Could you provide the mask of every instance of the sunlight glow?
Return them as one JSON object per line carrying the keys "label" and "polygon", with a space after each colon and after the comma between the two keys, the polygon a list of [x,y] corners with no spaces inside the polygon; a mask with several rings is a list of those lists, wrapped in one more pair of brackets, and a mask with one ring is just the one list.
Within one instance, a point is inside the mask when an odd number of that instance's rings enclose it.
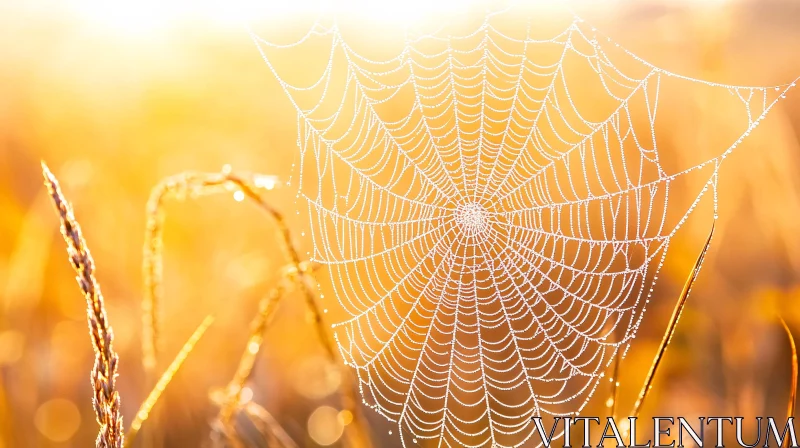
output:
{"label": "sunlight glow", "polygon": [[471,2],[467,0],[440,0],[436,1],[426,0],[331,0],[330,5],[331,9],[342,12],[367,15],[373,18],[395,22],[404,23],[413,22],[422,18],[467,8]]}
{"label": "sunlight glow", "polygon": [[264,20],[323,10],[364,15],[377,19],[403,23],[415,21],[424,17],[464,8],[471,2],[464,0],[442,0],[438,1],[422,0],[305,0],[280,1],[258,0],[176,0],[167,2],[160,0],[123,0],[115,1],[93,0],[78,0],[72,3],[79,17],[93,24],[118,33],[133,35],[146,35],[153,34],[180,23],[196,21],[209,22],[225,27],[238,27],[254,20]]}
{"label": "sunlight glow", "polygon": [[109,28],[127,34],[136,34],[152,32],[165,26],[170,23],[177,8],[175,4],[162,3],[152,0],[107,2],[100,0],[82,0],[74,3],[74,6],[81,17],[94,25],[104,25]]}

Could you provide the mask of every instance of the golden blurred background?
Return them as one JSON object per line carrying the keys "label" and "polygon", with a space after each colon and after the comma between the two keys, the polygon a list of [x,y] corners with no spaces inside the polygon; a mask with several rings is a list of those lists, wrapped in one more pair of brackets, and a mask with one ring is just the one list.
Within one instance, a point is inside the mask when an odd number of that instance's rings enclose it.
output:
{"label": "golden blurred background", "polygon": [[[218,172],[223,165],[289,178],[297,149],[295,112],[240,22],[258,16],[280,30],[305,4],[294,4],[295,12],[241,2],[142,1],[133,2],[30,0],[24,2],[0,1],[0,337],[0,447],[87,447],[96,436],[89,377],[93,354],[86,332],[85,306],[58,235],[58,222],[42,184],[39,161],[44,159],[60,179],[94,255],[121,359],[119,385],[125,422],[130,422],[149,390],[142,371],[140,300],[143,292],[141,268],[146,204],[151,188],[166,176],[189,170]],[[796,91],[789,95],[723,166],[720,182],[720,215],[714,241],[647,404],[645,415],[784,415],[790,380],[789,344],[775,318],[779,312],[793,330],[800,330],[800,99]],[[218,411],[209,394],[229,382],[248,337],[248,323],[286,260],[276,257],[278,242],[271,222],[256,208],[225,195],[167,204],[162,350],[167,363],[208,313],[218,317],[158,404],[157,426],[165,446],[202,446],[208,438],[209,424]],[[800,72],[800,3],[796,0],[709,1],[625,1],[575,3],[577,13],[645,60],[676,73],[732,84],[772,85],[792,81]],[[295,292],[282,302],[245,395],[271,412],[300,446],[338,445],[347,416],[342,416],[335,395],[340,377],[325,358],[301,298]],[[707,234],[709,223],[699,220],[678,232],[639,337],[622,365],[620,402],[627,406],[635,400],[680,289]],[[668,138],[671,148],[692,154],[699,142],[712,141],[726,114],[712,104],[696,105],[705,125],[688,132],[676,124]],[[377,447],[400,446],[387,421],[367,410]],[[295,193],[288,185],[267,192],[266,199],[286,213],[295,209]],[[402,2],[418,8],[426,2]]]}

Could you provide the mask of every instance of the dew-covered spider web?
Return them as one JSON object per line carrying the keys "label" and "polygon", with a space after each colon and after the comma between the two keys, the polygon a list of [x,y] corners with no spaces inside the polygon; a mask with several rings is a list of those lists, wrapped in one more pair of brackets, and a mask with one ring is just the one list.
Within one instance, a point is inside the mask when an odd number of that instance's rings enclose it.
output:
{"label": "dew-covered spider web", "polygon": [[[689,216],[708,202],[708,225],[717,216],[716,183],[721,164],[793,84],[765,88],[730,86],[696,80],[660,69],[626,51],[576,17],[553,30],[535,23],[533,15],[514,9],[485,14],[479,23],[444,26],[430,34],[408,32],[394,54],[377,56],[381,41],[354,44],[337,20],[320,18],[302,39],[280,44],[253,33],[265,60],[297,110],[299,157],[296,181],[310,216],[314,259],[327,265],[335,295],[349,318],[333,326],[343,359],[357,372],[364,403],[395,423],[404,446],[430,439],[440,446],[519,446],[535,436],[533,417],[576,415],[586,406],[615,355],[623,355],[636,335],[673,236]],[[695,160],[673,156],[658,139],[661,111],[682,95],[690,97],[700,92],[733,112],[731,140],[717,148],[697,147]]]}

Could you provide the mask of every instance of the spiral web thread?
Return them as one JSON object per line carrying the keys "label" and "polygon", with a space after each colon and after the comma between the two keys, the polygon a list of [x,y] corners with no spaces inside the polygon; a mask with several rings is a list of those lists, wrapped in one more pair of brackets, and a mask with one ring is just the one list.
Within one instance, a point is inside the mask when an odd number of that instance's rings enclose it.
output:
{"label": "spiral web thread", "polygon": [[[441,31],[409,38],[397,56],[376,61],[354,50],[335,21],[327,25],[320,19],[302,39],[284,46],[252,34],[265,60],[297,109],[300,195],[309,208],[315,260],[328,266],[335,295],[350,318],[333,326],[344,361],[356,370],[365,404],[397,424],[403,445],[431,439],[440,446],[519,446],[534,436],[534,417],[577,415],[586,405],[617,352],[623,356],[638,330],[672,237],[710,190],[716,219],[716,184],[720,165],[794,83],[773,87],[740,87],[700,81],[659,69],[616,45],[578,18],[550,38],[533,38],[533,25],[518,26],[516,34],[502,30],[503,16],[519,18],[512,10],[487,14],[480,25],[460,34]],[[656,144],[656,121],[661,85],[666,80],[725,92],[742,111],[742,134],[708,161],[668,173]],[[284,51],[295,57],[305,45],[325,48],[326,63],[317,81],[298,87],[282,76],[276,57]],[[670,201],[670,189],[692,176],[697,197],[685,205]]]}

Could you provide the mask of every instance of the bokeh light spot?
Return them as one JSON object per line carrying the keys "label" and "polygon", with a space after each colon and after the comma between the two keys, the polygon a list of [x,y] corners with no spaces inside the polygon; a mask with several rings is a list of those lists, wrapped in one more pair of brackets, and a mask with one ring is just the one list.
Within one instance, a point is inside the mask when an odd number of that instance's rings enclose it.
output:
{"label": "bokeh light spot", "polygon": [[304,359],[293,366],[291,378],[295,390],[301,395],[309,399],[316,400],[324,398],[335,392],[339,387],[341,380],[341,371],[339,367],[330,363],[326,358],[319,356]]}
{"label": "bokeh light spot", "polygon": [[353,421],[353,413],[347,410],[342,410],[338,415],[339,422],[344,426],[348,425],[349,424]]}
{"label": "bokeh light spot", "polygon": [[81,418],[79,410],[73,402],[65,399],[53,399],[42,404],[36,411],[34,418],[34,423],[36,427],[42,435],[51,441],[56,442],[63,442],[69,440],[78,430],[81,422]]}
{"label": "bokeh light spot", "polygon": [[20,359],[23,353],[25,339],[23,334],[17,331],[10,330],[0,333],[0,365],[6,365],[15,363]]}
{"label": "bokeh light spot", "polygon": [[308,431],[311,438],[319,445],[326,446],[333,444],[340,438],[343,432],[344,426],[339,420],[339,411],[332,407],[328,406],[321,406],[312,413],[308,420]]}
{"label": "bokeh light spot", "polygon": [[240,395],[240,405],[244,405],[252,401],[254,394],[252,389],[248,387],[244,387],[241,392]]}

